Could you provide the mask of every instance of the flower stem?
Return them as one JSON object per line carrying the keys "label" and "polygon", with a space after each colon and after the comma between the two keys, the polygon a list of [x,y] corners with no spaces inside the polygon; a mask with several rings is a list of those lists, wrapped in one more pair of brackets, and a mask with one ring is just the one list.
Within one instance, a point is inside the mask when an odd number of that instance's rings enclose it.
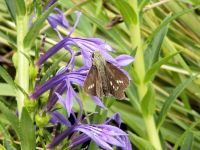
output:
{"label": "flower stem", "polygon": [[[141,102],[146,93],[148,88],[146,84],[144,82],[145,74],[144,53],[142,47],[141,35],[140,28],[139,10],[137,0],[129,0],[129,3],[133,5],[132,6],[137,16],[137,23],[130,26],[131,27],[130,31],[130,35],[134,35],[135,36],[131,36],[132,48],[137,48],[134,65],[135,72],[138,73],[137,75],[139,79],[139,83],[137,84],[139,99],[140,103]],[[144,123],[145,121],[146,130],[149,142],[158,150],[162,150],[162,149],[158,133],[158,131],[157,131],[154,119],[153,114],[148,114],[150,115],[143,115]]]}
{"label": "flower stem", "polygon": [[148,139],[153,146],[158,150],[162,150],[162,149],[159,137],[158,132],[156,128],[156,127],[153,115],[148,115],[150,116],[146,116],[145,115],[144,120],[146,127]]}
{"label": "flower stem", "polygon": [[[17,73],[16,80],[19,86],[26,92],[28,92],[29,82],[29,63],[27,58],[26,57],[28,48],[25,48],[23,43],[25,35],[26,35],[27,31],[27,25],[28,25],[27,21],[27,17],[26,15],[24,16],[18,16],[16,17],[17,29],[17,58],[16,71]],[[24,105],[24,103],[25,95],[19,90],[17,90],[17,94],[16,95],[18,108],[19,116],[21,116],[22,109]]]}

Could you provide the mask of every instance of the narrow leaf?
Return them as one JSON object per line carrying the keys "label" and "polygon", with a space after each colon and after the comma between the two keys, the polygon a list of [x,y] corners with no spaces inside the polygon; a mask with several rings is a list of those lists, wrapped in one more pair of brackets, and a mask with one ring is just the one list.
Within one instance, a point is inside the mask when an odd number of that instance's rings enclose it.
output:
{"label": "narrow leaf", "polygon": [[36,141],[35,136],[35,131],[34,127],[33,122],[30,117],[28,111],[27,112],[26,108],[23,108],[21,116],[19,125],[20,129],[20,133],[21,149],[24,150],[35,150],[36,143],[34,142]]}
{"label": "narrow leaf", "polygon": [[124,0],[115,0],[115,3],[117,7],[121,13],[121,15],[122,15],[125,22],[128,28],[129,27],[130,29],[130,26],[137,23],[137,17],[136,13],[128,2]]}
{"label": "narrow leaf", "polygon": [[132,143],[134,143],[139,150],[156,150],[150,142],[142,138],[131,132],[128,132],[129,136],[130,139]]}
{"label": "narrow leaf", "polygon": [[12,89],[19,89],[22,93],[28,97],[29,97],[27,93],[17,84],[14,82],[12,78],[3,67],[0,66],[0,76],[12,87],[14,88]]}
{"label": "narrow leaf", "polygon": [[8,84],[2,83],[0,83],[0,96],[15,96],[15,91],[13,87]]}
{"label": "narrow leaf", "polygon": [[11,1],[13,2],[15,7],[17,17],[18,16],[24,16],[26,13],[25,1],[23,0],[13,0],[15,1]]}
{"label": "narrow leaf", "polygon": [[162,26],[163,23],[165,23],[165,21],[169,16],[168,17],[164,19],[164,21],[160,24],[162,25],[159,25],[163,27],[159,29],[161,30],[158,30],[154,31],[154,35],[151,40],[148,46],[145,50],[144,54],[145,60],[145,65],[146,69],[148,69],[152,66],[151,65],[158,61],[160,52],[160,49],[163,42],[165,36],[168,30],[168,25],[164,26]]}
{"label": "narrow leaf", "polygon": [[166,35],[168,28],[168,24],[177,18],[189,12],[190,12],[199,7],[200,6],[188,9],[185,9],[185,10],[175,14],[167,16],[161,24],[153,33],[150,38],[151,39],[150,43],[145,51],[145,55],[144,53],[145,59],[145,65],[146,69],[149,69],[150,66],[158,60],[160,49],[162,43],[165,35]]}
{"label": "narrow leaf", "polygon": [[4,146],[3,148],[3,145],[0,144],[0,149],[2,150],[6,150]]}
{"label": "narrow leaf", "polygon": [[139,5],[139,9],[142,13],[144,7],[151,1],[149,0],[142,0]]}
{"label": "narrow leaf", "polygon": [[185,138],[181,146],[181,150],[188,150],[192,149],[193,137],[193,133],[192,132],[188,132],[188,134],[186,134]]}
{"label": "narrow leaf", "polygon": [[8,106],[5,106],[0,100],[0,108],[1,112],[9,122],[12,127],[15,131],[19,138],[19,131],[18,126],[19,124],[17,116],[10,110],[6,107]]}
{"label": "narrow leaf", "polygon": [[0,66],[0,76],[10,85],[15,88],[16,87],[14,82],[12,78],[3,67]]}
{"label": "narrow leaf", "polygon": [[16,21],[16,12],[15,3],[14,5],[13,0],[5,0],[7,6],[10,14],[13,20]]}
{"label": "narrow leaf", "polygon": [[168,61],[174,56],[178,54],[178,52],[174,53],[172,53],[172,54],[164,58],[163,58],[159,61],[152,65],[150,69],[148,70],[145,76],[144,82],[146,83],[154,78],[155,75],[159,68]]}
{"label": "narrow leaf", "polygon": [[161,109],[160,113],[157,120],[157,128],[159,129],[162,125],[167,115],[167,113],[170,109],[173,103],[176,99],[187,86],[193,81],[194,77],[195,76],[191,76],[190,78],[181,83],[175,88],[166,101]]}
{"label": "narrow leaf", "polygon": [[162,28],[166,26],[171,22],[181,16],[190,12],[191,12],[196,9],[200,7],[200,6],[196,6],[198,7],[188,8],[190,9],[185,9],[185,10],[178,13],[174,14],[171,15],[171,14],[164,19],[164,20],[158,28],[157,26],[157,28],[151,36],[151,37],[155,37],[155,34],[161,30]]}
{"label": "narrow leaf", "polygon": [[141,106],[143,114],[144,115],[146,116],[151,115],[154,113],[156,105],[155,93],[153,87],[150,85],[148,88],[148,90],[143,99],[141,103]]}
{"label": "narrow leaf", "polygon": [[51,14],[51,12],[56,5],[57,4],[54,4],[46,10],[37,20],[32,26],[29,31],[25,37],[24,42],[24,46],[26,47],[30,47],[30,46],[36,38],[44,22],[49,14],[50,12]]}
{"label": "narrow leaf", "polygon": [[11,143],[12,139],[11,141],[5,140],[2,142],[5,144],[3,144],[6,149],[7,150],[17,150],[12,142]]}

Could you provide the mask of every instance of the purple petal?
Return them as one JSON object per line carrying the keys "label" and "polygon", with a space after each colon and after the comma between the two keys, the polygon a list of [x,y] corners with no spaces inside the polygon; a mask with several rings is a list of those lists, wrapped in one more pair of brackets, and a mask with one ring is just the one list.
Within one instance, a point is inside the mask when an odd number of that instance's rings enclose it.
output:
{"label": "purple petal", "polygon": [[122,141],[121,143],[121,140],[118,140],[119,138],[118,139],[112,136],[110,136],[103,134],[105,135],[101,135],[97,136],[100,137],[98,138],[112,145],[114,145],[120,147],[125,147],[125,146]]}
{"label": "purple petal", "polygon": [[100,45],[101,49],[103,49],[109,51],[113,51],[113,48],[109,45],[106,43]]}
{"label": "purple petal", "polygon": [[35,91],[31,94],[30,98],[33,99],[34,99],[41,95],[41,94],[54,87],[61,83],[62,83],[63,80],[66,79],[66,74],[60,74],[52,78],[42,85],[37,87],[36,87]]}
{"label": "purple petal", "polygon": [[50,96],[47,102],[47,110],[50,111],[51,111],[51,110],[56,103],[58,99],[57,95],[54,93],[59,93],[57,94],[62,95],[66,90],[67,86],[66,82],[62,82],[59,86],[56,87],[53,94],[52,95],[48,95]]}
{"label": "purple petal", "polygon": [[134,58],[128,55],[121,55],[116,58],[117,63],[121,66],[125,66],[133,62],[134,60]]}
{"label": "purple petal", "polygon": [[95,104],[101,107],[101,108],[106,109],[106,108],[100,99],[96,96],[92,96],[93,101],[94,99]]}
{"label": "purple petal", "polygon": [[57,111],[54,111],[52,114],[52,118],[54,118],[58,120],[59,122],[64,124],[68,126],[69,128],[71,125],[71,124],[62,114]]}
{"label": "purple petal", "polygon": [[50,57],[55,53],[61,49],[63,46],[64,48],[64,46],[69,39],[67,36],[66,38],[65,38],[52,47],[38,60],[37,65],[41,65],[42,64]]}
{"label": "purple petal", "polygon": [[90,138],[96,142],[96,144],[103,148],[107,150],[112,150],[112,147],[108,144],[105,142],[101,140],[98,139],[100,138],[96,135],[95,134],[95,133],[89,131],[89,130],[82,128],[78,128],[80,127],[77,128],[75,129],[84,133],[90,137]]}
{"label": "purple petal", "polygon": [[76,119],[76,123],[77,123],[81,120],[83,112],[83,106],[81,101],[78,96],[76,92],[72,89],[72,93],[76,100],[79,105],[80,109],[80,114],[78,119]]}
{"label": "purple petal", "polygon": [[49,1],[45,7],[44,7],[43,11],[45,11],[47,9],[56,2],[58,1],[56,0],[49,0]]}
{"label": "purple petal", "polygon": [[66,97],[65,106],[66,110],[67,108],[68,118],[70,116],[73,104],[73,99],[72,88],[69,81],[68,82],[68,89]]}
{"label": "purple petal", "polygon": [[101,51],[101,53],[105,59],[107,61],[118,67],[120,67],[117,61],[109,54],[105,51]]}
{"label": "purple petal", "polygon": [[90,136],[89,138],[86,134],[82,134],[80,135],[77,137],[76,137],[73,139],[72,140],[69,146],[71,150],[72,147],[72,149],[79,145],[84,143],[90,140]]}
{"label": "purple petal", "polygon": [[122,121],[121,120],[120,114],[119,113],[115,113],[114,115],[109,118],[109,119],[104,122],[104,124],[108,124],[110,121],[114,119],[118,126],[120,127]]}
{"label": "purple petal", "polygon": [[75,23],[73,27],[70,31],[68,35],[69,36],[73,33],[76,27],[77,26],[80,19],[80,17],[82,13],[78,11],[74,12],[76,13],[77,18]]}
{"label": "purple petal", "polygon": [[61,12],[58,8],[54,8],[54,9],[57,13],[58,14],[53,14],[51,13],[48,17],[47,19],[52,28],[54,29],[59,25],[67,29],[70,27],[69,24],[66,19],[62,11]]}
{"label": "purple petal", "polygon": [[120,138],[122,138],[126,146],[121,148],[123,149],[121,150],[132,150],[132,146],[130,141],[127,136],[123,136]]}
{"label": "purple petal", "polygon": [[114,126],[108,125],[103,125],[105,124],[101,125],[101,129],[102,127],[105,133],[106,131],[106,134],[115,136],[120,135],[128,135],[126,133],[119,128]]}
{"label": "purple petal", "polygon": [[65,101],[61,95],[57,93],[55,93],[63,106],[65,106]]}
{"label": "purple petal", "polygon": [[53,140],[49,146],[48,144],[48,148],[51,148],[55,146],[61,142],[61,141],[72,133],[74,132],[75,126],[72,126],[70,127],[64,131]]}
{"label": "purple petal", "polygon": [[109,125],[79,125],[75,130],[81,131],[82,132],[89,136],[89,137],[97,143],[97,145],[101,146],[101,147],[106,149],[110,149],[112,147],[108,144],[114,145],[120,147],[126,147],[125,143],[126,144],[124,136],[128,137],[127,136],[127,134],[120,129],[116,127]]}
{"label": "purple petal", "polygon": [[59,16],[60,14],[59,20],[60,18],[60,25],[68,29],[70,26],[64,15],[62,11],[57,8],[54,8],[54,9],[58,14]]}

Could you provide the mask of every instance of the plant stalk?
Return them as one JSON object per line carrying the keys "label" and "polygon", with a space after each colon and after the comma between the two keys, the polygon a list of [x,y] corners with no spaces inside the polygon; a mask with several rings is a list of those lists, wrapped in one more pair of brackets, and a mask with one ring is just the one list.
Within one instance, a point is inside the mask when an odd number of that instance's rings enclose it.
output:
{"label": "plant stalk", "polygon": [[[145,74],[144,53],[142,47],[141,35],[140,28],[139,10],[137,0],[130,0],[131,4],[132,2],[132,6],[135,11],[137,15],[137,23],[133,25],[131,25],[131,30],[130,28],[131,36],[132,48],[137,48],[137,53],[136,51],[134,66],[135,72],[136,72],[139,79],[139,83],[137,85],[138,89],[139,101],[141,102],[146,93],[148,88],[147,86],[148,85],[144,83]],[[158,133],[154,119],[153,115],[143,115],[144,123],[145,121],[146,130],[149,142],[158,150],[162,150],[162,149]]]}
{"label": "plant stalk", "polygon": [[[17,84],[26,92],[28,92],[29,84],[29,63],[27,57],[26,59],[28,48],[25,48],[23,43],[25,35],[26,35],[28,29],[27,28],[28,24],[27,21],[27,17],[26,15],[24,16],[17,16],[16,20],[17,24],[17,56],[16,73],[17,73],[16,80]],[[17,99],[18,111],[20,117],[21,115],[22,109],[24,105],[25,96],[18,88],[17,90],[16,99]]]}

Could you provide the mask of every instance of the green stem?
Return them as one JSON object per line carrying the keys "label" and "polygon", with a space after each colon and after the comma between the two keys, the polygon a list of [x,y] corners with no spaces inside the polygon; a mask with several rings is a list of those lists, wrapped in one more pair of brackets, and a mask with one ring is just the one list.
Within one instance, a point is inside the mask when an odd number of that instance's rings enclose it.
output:
{"label": "green stem", "polygon": [[158,150],[162,150],[162,149],[159,137],[158,132],[156,128],[156,127],[153,115],[148,115],[150,116],[145,116],[144,119],[145,125],[146,123],[146,127],[148,138],[148,139],[153,146]]}
{"label": "green stem", "polygon": [[[27,55],[27,52],[28,48],[25,48],[23,43],[25,35],[26,35],[27,31],[27,24],[28,26],[27,20],[27,16],[17,16],[16,20],[17,24],[17,65],[17,73],[16,80],[19,86],[26,92],[28,92],[29,82],[29,64],[28,60],[25,55]],[[18,106],[19,116],[21,116],[22,109],[24,105],[25,96],[24,95],[20,90],[17,90],[17,96],[16,94],[17,102]]]}
{"label": "green stem", "polygon": [[[136,72],[139,79],[139,83],[137,85],[138,89],[139,101],[141,102],[147,91],[147,86],[144,82],[145,74],[144,53],[142,47],[141,34],[140,27],[139,10],[137,2],[137,0],[129,0],[131,4],[137,15],[137,24],[132,25],[130,26],[131,28],[130,30],[131,34],[129,35],[132,35],[131,40],[133,48],[137,48],[137,53],[136,51],[134,66],[135,72]],[[148,139],[153,146],[158,150],[162,150],[162,149],[158,133],[154,119],[153,115],[143,115],[143,118],[145,123]]]}

